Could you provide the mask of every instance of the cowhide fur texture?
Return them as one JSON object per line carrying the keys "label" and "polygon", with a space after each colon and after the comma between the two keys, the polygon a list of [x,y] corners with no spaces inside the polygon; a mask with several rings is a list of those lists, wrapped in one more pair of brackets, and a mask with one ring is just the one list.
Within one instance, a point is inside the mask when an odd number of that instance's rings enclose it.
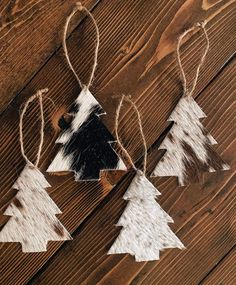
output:
{"label": "cowhide fur texture", "polygon": [[129,201],[128,204],[118,222],[116,226],[122,226],[121,232],[109,250],[108,254],[120,254],[128,253],[134,256],[137,262],[145,261],[158,260],[160,257],[160,251],[166,248],[176,248],[183,249],[184,246],[177,236],[173,233],[167,223],[173,223],[173,219],[159,206],[155,199],[160,193],[145,176],[142,172],[138,170],[128,189],[123,197],[124,199]]}
{"label": "cowhide fur texture", "polygon": [[168,121],[175,121],[169,133],[163,141],[159,148],[166,150],[166,151],[154,170],[152,176],[178,176],[179,184],[182,186],[193,183],[200,182],[203,172],[214,172],[218,170],[228,170],[229,166],[225,163],[213,149],[211,146],[217,143],[214,138],[210,135],[201,123],[199,119],[206,117],[206,116],[194,99],[190,96],[186,96],[181,98],[179,102],[169,118]]}
{"label": "cowhide fur texture", "polygon": [[114,150],[110,144],[116,140],[114,138],[102,122],[100,118],[101,115],[105,114],[102,108],[94,97],[86,87],[81,92],[74,104],[70,108],[69,113],[73,118],[56,142],[62,144],[61,148],[47,170],[49,172],[73,171],[75,174],[75,181],[84,180],[98,180],[100,177],[100,170],[126,170],[126,167],[121,159]]}
{"label": "cowhide fur texture", "polygon": [[44,188],[51,187],[41,172],[35,167],[33,165],[27,164],[21,173],[19,177],[13,186],[14,189],[18,190],[17,194],[12,203],[8,207],[4,213],[4,215],[10,216],[8,221],[0,232],[0,242],[18,242],[22,244],[22,252],[42,252],[47,250],[47,245],[48,241],[59,241],[72,239],[69,233],[57,218],[56,215],[61,213],[61,211],[49,196]]}

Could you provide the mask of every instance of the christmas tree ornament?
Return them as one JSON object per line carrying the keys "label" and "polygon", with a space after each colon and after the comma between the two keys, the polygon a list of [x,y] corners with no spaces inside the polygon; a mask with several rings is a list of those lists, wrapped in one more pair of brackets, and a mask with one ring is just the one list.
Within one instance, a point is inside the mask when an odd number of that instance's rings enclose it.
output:
{"label": "christmas tree ornament", "polygon": [[[76,7],[68,18],[65,26],[63,42],[63,46],[66,58],[69,66],[76,78],[81,88],[81,92],[69,111],[69,115],[71,116],[71,121],[59,137],[56,142],[57,143],[61,144],[61,147],[53,160],[47,170],[49,172],[74,172],[75,179],[76,181],[83,180],[100,180],[100,172],[104,170],[126,170],[126,167],[124,163],[114,150],[111,144],[115,142],[115,139],[102,122],[100,116],[106,114],[99,103],[94,97],[89,90],[93,79],[97,62],[99,43],[99,33],[97,24],[91,13],[79,3],[77,3]],[[97,38],[94,59],[94,63],[89,81],[87,85],[82,84],[70,60],[66,43],[67,32],[70,21],[77,11],[84,11],[89,15],[93,22],[96,30]]]}
{"label": "christmas tree ornament", "polygon": [[160,145],[159,149],[166,151],[154,170],[151,176],[174,176],[178,177],[179,185],[183,186],[188,184],[200,182],[203,172],[214,172],[218,170],[228,170],[229,168],[228,164],[224,162],[214,150],[211,145],[218,144],[201,123],[200,120],[206,116],[193,97],[193,93],[195,89],[199,75],[200,68],[202,66],[209,48],[209,39],[205,28],[206,22],[196,25],[202,30],[206,40],[206,47],[199,63],[191,90],[187,89],[187,83],[180,56],[180,49],[181,43],[184,37],[197,28],[195,26],[186,31],[179,37],[177,47],[177,57],[183,81],[183,95],[175,108],[171,114],[168,120],[174,122],[173,126],[168,134]]}
{"label": "christmas tree ornament", "polygon": [[[129,201],[124,211],[117,224],[117,226],[121,226],[122,228],[119,235],[116,239],[107,254],[121,254],[128,253],[134,256],[137,262],[155,260],[159,260],[161,251],[167,248],[175,248],[184,249],[184,245],[172,231],[167,223],[173,223],[173,219],[162,209],[155,199],[160,193],[146,177],[147,153],[147,148],[145,138],[143,132],[140,115],[135,104],[130,99],[123,96],[123,97],[117,110],[116,123],[116,128],[117,140],[121,148],[127,156],[133,168],[136,170],[136,174],[122,199]],[[124,99],[130,102],[137,114],[141,134],[144,146],[144,156],[143,171],[136,168],[129,154],[120,141],[118,134],[118,125],[120,110]]]}
{"label": "christmas tree ornament", "polygon": [[[57,218],[56,215],[61,214],[60,210],[46,192],[45,188],[51,187],[43,175],[38,168],[38,166],[42,150],[44,135],[44,120],[42,98],[43,93],[47,92],[47,89],[39,90],[37,93],[29,98],[24,107],[20,117],[20,139],[22,155],[27,163],[12,188],[18,191],[14,199],[3,214],[11,217],[0,232],[0,242],[21,242],[23,252],[42,252],[47,250],[47,245],[48,241],[59,241],[72,239],[69,233]],[[34,164],[29,160],[24,151],[23,134],[23,118],[30,103],[37,98],[40,103],[41,125],[39,148],[37,155],[36,163]]]}

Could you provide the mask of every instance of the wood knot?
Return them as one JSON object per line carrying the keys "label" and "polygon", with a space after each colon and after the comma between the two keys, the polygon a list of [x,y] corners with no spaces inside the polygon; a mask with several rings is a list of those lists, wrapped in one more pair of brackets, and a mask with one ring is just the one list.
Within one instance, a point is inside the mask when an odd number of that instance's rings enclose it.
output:
{"label": "wood knot", "polygon": [[73,115],[69,113],[64,113],[66,114],[63,114],[61,118],[60,118],[58,122],[58,126],[62,129],[66,129],[69,128],[74,117]]}
{"label": "wood knot", "polygon": [[[65,112],[66,114],[66,109],[63,105],[62,107],[57,108],[56,112],[54,113],[52,119],[51,117],[52,126],[54,130],[59,131],[62,129],[66,128],[67,124],[66,121],[64,125],[64,121],[64,117],[63,119]],[[65,124],[65,128],[64,126]]]}
{"label": "wood knot", "polygon": [[125,55],[129,54],[131,49],[127,46],[125,46],[121,48],[121,53]]}

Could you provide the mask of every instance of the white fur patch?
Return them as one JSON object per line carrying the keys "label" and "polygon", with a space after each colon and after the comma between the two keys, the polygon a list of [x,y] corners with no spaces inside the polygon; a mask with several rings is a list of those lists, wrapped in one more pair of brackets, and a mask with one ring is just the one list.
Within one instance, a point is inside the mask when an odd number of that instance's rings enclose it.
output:
{"label": "white fur patch", "polygon": [[[88,120],[90,114],[94,107],[99,106],[101,106],[100,105],[93,95],[91,93],[88,88],[83,88],[80,93],[75,102],[80,108],[78,112],[74,113],[74,117],[71,126],[70,130],[68,131],[63,132],[60,136],[56,141],[56,143],[60,143],[63,144],[67,143],[70,139],[73,133],[77,131],[81,126],[82,124]],[[103,111],[103,113],[99,115],[106,114],[106,112]],[[86,102],[86,104],[83,103]]]}
{"label": "white fur patch", "polygon": [[68,240],[72,239],[69,233],[55,216],[62,213],[60,210],[47,193],[44,188],[51,187],[43,175],[38,169],[31,165],[27,164],[21,173],[19,177],[13,186],[18,192],[13,201],[8,207],[5,212],[4,215],[10,216],[10,218],[0,233],[0,242],[20,242],[22,245],[22,252],[39,252],[46,251],[48,241],[55,241]]}
{"label": "white fur patch", "polygon": [[60,149],[56,155],[52,162],[49,166],[47,170],[47,172],[57,172],[55,171],[61,172],[66,171],[70,172],[71,171],[71,167],[72,161],[71,155],[65,156],[62,149]]}
{"label": "white fur patch", "polygon": [[171,230],[167,223],[173,223],[173,220],[159,205],[155,200],[156,196],[161,194],[148,180],[141,171],[138,171],[123,198],[130,201],[129,202],[118,222],[116,226],[122,226],[121,232],[113,244],[108,253],[109,254],[115,254],[128,253],[135,256],[135,260],[139,262],[144,261],[158,260],[160,257],[160,251],[166,248],[179,248],[183,250],[184,246],[178,238]]}
{"label": "white fur patch", "polygon": [[127,167],[126,166],[121,158],[119,158],[116,168],[116,170],[118,170],[127,171]]}

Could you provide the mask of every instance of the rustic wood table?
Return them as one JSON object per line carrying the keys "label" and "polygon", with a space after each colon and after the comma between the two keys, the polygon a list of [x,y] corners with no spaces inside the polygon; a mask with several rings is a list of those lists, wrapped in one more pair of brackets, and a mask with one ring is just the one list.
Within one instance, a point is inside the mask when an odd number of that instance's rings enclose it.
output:
{"label": "rustic wood table", "polygon": [[[74,182],[72,174],[60,176],[45,175],[52,186],[47,191],[63,212],[58,217],[72,235],[74,240],[65,242],[49,242],[47,253],[23,254],[19,243],[0,244],[0,285],[40,284],[52,285],[67,284],[115,284],[191,285],[195,284],[230,285],[236,284],[236,227],[235,150],[235,85],[236,63],[234,55],[236,44],[236,1],[229,0],[83,0],[83,4],[92,12],[100,29],[101,39],[97,69],[91,90],[106,111],[103,121],[110,130],[114,132],[114,115],[121,94],[130,94],[139,108],[149,149],[148,162],[149,175],[162,155],[157,149],[164,136],[170,128],[167,118],[181,96],[182,88],[175,56],[176,40],[181,33],[195,23],[207,19],[207,29],[210,40],[210,49],[193,96],[208,116],[202,122],[219,144],[213,147],[231,167],[230,171],[204,174],[201,184],[179,187],[176,178],[152,178],[152,182],[162,194],[158,202],[176,221],[171,227],[186,246],[186,250],[170,249],[161,252],[161,261],[136,263],[130,255],[105,255],[120,230],[115,225],[126,204],[122,197],[133,176],[132,170],[126,173],[103,172],[100,182]],[[63,125],[62,116],[79,93],[79,87],[65,60],[61,45],[62,34],[65,20],[74,7],[75,0],[1,0],[0,5],[0,62],[0,148],[1,228],[8,218],[2,214],[17,193],[11,188],[24,166],[19,146],[18,129],[20,105],[38,89],[48,87],[50,99],[45,98],[44,105],[46,119],[45,142],[40,167],[44,173],[58,149],[54,143]],[[90,20],[83,15],[76,16],[70,28],[68,40],[69,53],[79,75],[84,82],[88,79],[93,59],[95,32]],[[135,161],[141,164],[143,149],[134,114],[126,103],[122,112],[121,137]],[[187,38],[181,50],[185,69],[188,75],[188,83],[193,78],[204,44],[204,38],[199,31]],[[36,118],[38,105],[33,104],[25,119],[25,144],[28,155],[33,160],[37,150],[39,123]]]}

